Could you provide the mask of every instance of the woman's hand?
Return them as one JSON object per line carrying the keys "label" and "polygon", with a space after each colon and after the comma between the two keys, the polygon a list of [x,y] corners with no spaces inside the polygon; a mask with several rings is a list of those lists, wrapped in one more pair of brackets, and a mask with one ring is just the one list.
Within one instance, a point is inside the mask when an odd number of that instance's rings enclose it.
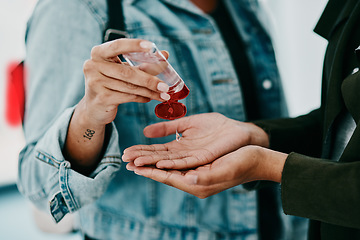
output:
{"label": "woman's hand", "polygon": [[[94,47],[91,52],[91,59],[87,60],[84,65],[85,85],[85,96],[79,104],[78,109],[81,112],[82,116],[96,124],[104,125],[113,121],[117,112],[118,105],[129,102],[139,102],[143,103],[148,102],[153,99],[160,101],[169,100],[170,96],[166,93],[169,89],[168,85],[156,77],[154,73],[146,70],[130,66],[126,63],[122,63],[117,55],[133,52],[145,52],[151,49],[153,43],[140,39],[120,39],[102,44]],[[167,52],[163,52],[166,56]]]}
{"label": "woman's hand", "polygon": [[126,162],[131,162],[136,166],[154,165],[158,168],[175,169],[189,169],[208,164],[221,156],[236,150],[243,146],[251,144],[268,147],[268,136],[262,129],[251,123],[245,123],[233,120],[217,113],[207,113],[191,116],[168,122],[163,122],[148,126],[143,130],[146,137],[161,137],[176,133],[177,131],[183,134],[179,141],[175,140],[166,144],[144,145],[133,146],[125,150],[122,159]]}
{"label": "woman's hand", "polygon": [[280,182],[283,168],[287,155],[282,153],[273,151],[262,147],[252,145],[243,147],[235,151],[221,157],[208,164],[196,168],[191,170],[173,170],[159,169],[153,166],[135,166],[132,162],[128,163],[127,168],[137,174],[174,187],[201,198],[205,198],[235,186],[245,183],[257,180],[268,180],[276,182]]}
{"label": "woman's hand", "polygon": [[[117,113],[118,105],[129,102],[147,102],[153,99],[161,101],[167,100],[171,97],[166,93],[169,89],[168,85],[156,77],[157,72],[151,69],[132,67],[127,64],[120,61],[118,55],[133,52],[147,52],[153,47],[152,43],[144,40],[136,39],[119,39],[96,46],[91,50],[91,58],[84,63],[85,87],[85,95],[76,107],[70,123],[64,149],[63,150],[64,155],[71,163],[73,169],[86,174],[92,171],[97,165],[101,157],[102,150],[104,146],[105,132],[106,125],[112,122],[115,118]],[[164,56],[168,56],[167,52],[163,52]]]}

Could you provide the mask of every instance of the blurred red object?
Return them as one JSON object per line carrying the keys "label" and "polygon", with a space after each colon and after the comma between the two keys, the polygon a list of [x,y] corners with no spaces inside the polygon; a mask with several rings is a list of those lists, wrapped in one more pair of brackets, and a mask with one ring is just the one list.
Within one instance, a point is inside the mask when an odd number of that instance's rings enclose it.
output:
{"label": "blurred red object", "polygon": [[24,62],[13,62],[8,65],[7,72],[6,86],[5,113],[5,117],[8,124],[12,126],[17,126],[22,124],[24,118],[25,106],[25,79],[26,73],[25,69]]}

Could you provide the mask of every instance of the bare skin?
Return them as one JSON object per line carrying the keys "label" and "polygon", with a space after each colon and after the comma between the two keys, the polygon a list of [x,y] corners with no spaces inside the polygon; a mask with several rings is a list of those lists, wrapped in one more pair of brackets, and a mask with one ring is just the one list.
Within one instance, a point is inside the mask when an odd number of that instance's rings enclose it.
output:
{"label": "bare skin", "polygon": [[[156,77],[144,71],[121,62],[117,56],[129,52],[149,51],[150,43],[139,39],[122,39],[102,44],[93,48],[91,52],[91,58],[84,63],[85,87],[85,95],[78,104],[75,110],[70,123],[66,140],[65,147],[63,150],[64,154],[71,163],[73,169],[85,174],[89,172],[98,164],[104,144],[106,126],[114,120],[117,112],[118,106],[123,103],[134,102],[146,103],[153,99],[160,101],[164,101],[170,98],[166,92],[168,91],[168,86]],[[167,52],[163,53],[167,56]]]}
{"label": "bare skin", "polygon": [[[66,157],[71,163],[74,170],[86,174],[93,170],[99,162],[105,142],[105,127],[114,120],[117,112],[117,107],[121,104],[129,102],[135,102],[146,103],[153,99],[160,101],[168,100],[168,86],[155,77],[151,70],[134,68],[122,63],[117,56],[124,53],[131,52],[147,51],[150,45],[139,39],[121,39],[99,45],[94,47],[91,52],[91,58],[85,62],[84,66],[85,84],[85,95],[82,100],[78,103],[71,120],[63,152]],[[217,0],[192,0],[192,2],[205,12],[211,12],[216,8]],[[163,52],[166,58],[169,55],[165,52]]]}
{"label": "bare skin", "polygon": [[232,120],[222,115],[214,113],[208,113],[183,118],[178,120],[151,125],[143,130],[146,137],[160,137],[174,134],[176,129],[183,134],[180,141],[174,141],[163,144],[132,146],[124,151],[123,161],[128,162],[127,169],[133,171],[138,174],[180,189],[201,198],[205,198],[234,186],[244,183],[257,180],[267,180],[277,182],[281,182],[281,176],[287,154],[277,152],[267,149],[269,142],[268,136],[262,129],[251,123],[245,123]]}
{"label": "bare skin", "polygon": [[193,3],[205,13],[210,13],[215,10],[218,2],[218,0],[191,0]]}
{"label": "bare skin", "polygon": [[176,131],[183,133],[180,141],[175,140],[169,143],[163,144],[133,146],[125,150],[123,158],[124,162],[134,161],[135,166],[154,165],[159,168],[178,169],[189,169],[210,163],[216,158],[228,153],[236,150],[242,146],[251,144],[254,145],[267,146],[266,134],[264,133],[264,139],[259,137],[255,138],[256,134],[250,132],[255,131],[263,132],[261,129],[252,124],[232,120],[218,113],[211,113],[207,114],[201,114],[168,122],[163,122],[149,126],[144,129],[145,136],[150,138],[168,136],[166,135],[175,134]]}

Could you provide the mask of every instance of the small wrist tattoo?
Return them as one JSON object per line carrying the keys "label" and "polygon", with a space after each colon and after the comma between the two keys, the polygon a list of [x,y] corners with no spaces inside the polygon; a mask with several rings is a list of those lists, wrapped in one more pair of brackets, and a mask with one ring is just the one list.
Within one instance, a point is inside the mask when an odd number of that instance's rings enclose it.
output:
{"label": "small wrist tattoo", "polygon": [[93,136],[94,136],[95,132],[94,130],[88,129],[87,129],[83,136],[83,137],[89,139],[90,141]]}

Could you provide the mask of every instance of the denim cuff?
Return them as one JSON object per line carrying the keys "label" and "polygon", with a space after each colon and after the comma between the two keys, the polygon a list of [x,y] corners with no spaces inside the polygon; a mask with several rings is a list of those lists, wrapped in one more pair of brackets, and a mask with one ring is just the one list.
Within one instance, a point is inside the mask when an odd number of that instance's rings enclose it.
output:
{"label": "denim cuff", "polygon": [[[65,142],[68,127],[74,108],[66,110],[58,119],[58,120],[39,142],[36,148],[36,158],[46,163],[47,167],[51,165],[58,182],[45,194],[52,197],[49,202],[51,215],[57,223],[68,213],[77,211],[83,206],[92,203],[102,195],[106,190],[109,184],[120,168],[121,160],[120,150],[118,142],[118,134],[115,126],[113,122],[109,132],[110,136],[109,142],[102,158],[96,169],[88,176],[83,175],[71,169],[71,164],[63,157],[62,150]],[[47,175],[36,177],[45,182]]]}

